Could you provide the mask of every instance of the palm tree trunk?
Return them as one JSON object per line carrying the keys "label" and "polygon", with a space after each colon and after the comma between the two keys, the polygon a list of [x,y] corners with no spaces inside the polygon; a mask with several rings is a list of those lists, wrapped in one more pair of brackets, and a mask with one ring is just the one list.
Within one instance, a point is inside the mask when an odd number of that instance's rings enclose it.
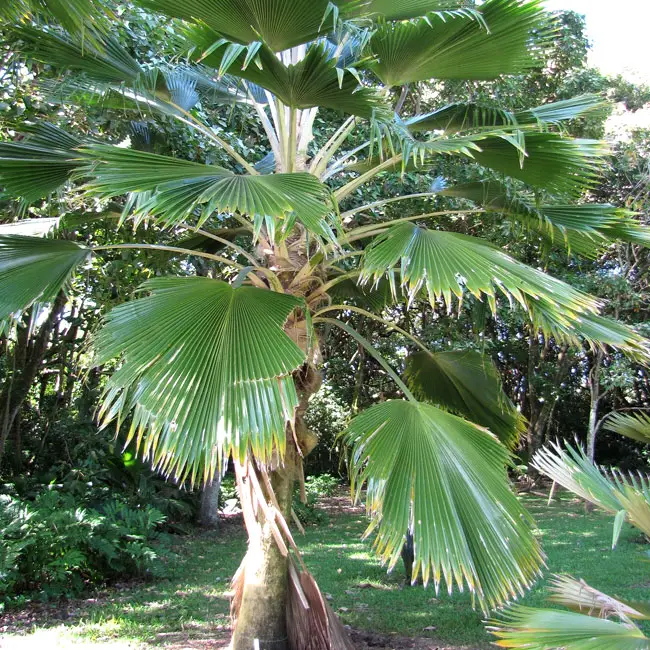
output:
{"label": "palm tree trunk", "polygon": [[[245,496],[242,501],[249,538],[248,550],[241,569],[243,573],[243,589],[232,640],[232,650],[289,650],[286,618],[288,599],[288,558],[282,554],[273,532],[273,523],[268,521],[259,522],[246,511],[247,505]],[[280,510],[286,521],[290,518],[294,482],[296,475],[296,453],[292,438],[289,438],[283,466],[270,473],[270,481]]]}
{"label": "palm tree trunk", "polygon": [[595,353],[594,362],[589,374],[590,403],[589,420],[587,436],[587,455],[593,463],[595,456],[595,449],[597,430],[599,404],[601,399],[600,386],[600,372],[604,354],[599,348]]}
{"label": "palm tree trunk", "polygon": [[220,490],[221,474],[217,472],[211,483],[204,486],[201,493],[199,513],[199,523],[202,527],[212,529],[217,529],[219,524],[219,515],[218,510]]}

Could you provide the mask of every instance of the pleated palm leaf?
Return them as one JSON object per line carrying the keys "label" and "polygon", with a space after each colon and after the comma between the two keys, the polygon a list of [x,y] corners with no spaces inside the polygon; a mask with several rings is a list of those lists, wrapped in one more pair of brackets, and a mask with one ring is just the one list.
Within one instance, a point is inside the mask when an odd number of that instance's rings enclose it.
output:
{"label": "pleated palm leaf", "polygon": [[627,521],[650,537],[650,477],[639,473],[626,474],[615,469],[606,472],[591,461],[582,448],[576,449],[565,443],[565,449],[558,443],[553,443],[537,451],[530,465],[560,485],[600,508],[615,515],[612,547],[616,546],[624,522]]}
{"label": "pleated palm leaf", "polygon": [[[422,300],[451,309],[468,295],[495,308],[502,299],[560,342],[613,346],[645,359],[649,345],[633,330],[599,315],[601,301],[522,263],[486,241],[435,228],[436,211],[358,225],[387,204],[435,198],[435,191],[360,204],[358,190],[381,174],[428,170],[442,156],[452,155],[517,179],[564,209],[547,217],[558,229],[572,217],[570,201],[596,182],[607,150],[600,142],[567,139],[557,124],[598,108],[598,98],[582,98],[516,113],[466,106],[401,121],[389,104],[391,87],[429,78],[483,80],[527,71],[554,30],[539,0],[490,0],[473,9],[458,0],[137,0],[175,22],[177,66],[136,60],[118,38],[96,29],[84,44],[69,21],[14,25],[9,30],[17,54],[62,70],[52,101],[123,110],[129,117],[178,121],[227,162],[218,166],[101,142],[45,124],[31,126],[21,142],[0,143],[0,185],[28,202],[60,189],[100,202],[120,201],[124,207],[120,227],[149,218],[172,234],[194,230],[174,244],[141,245],[188,261],[186,278],[157,278],[142,286],[141,295],[111,311],[94,340],[95,364],[117,364],[103,396],[102,422],[126,426],[144,456],[165,473],[193,481],[208,479],[233,455],[250,543],[246,557],[234,581],[234,648],[344,648],[350,645],[303,563],[288,526],[293,486],[313,441],[303,416],[319,383],[320,341],[332,326],[341,328],[378,360],[404,397],[371,407],[351,421],[343,435],[351,447],[351,468],[357,494],[365,484],[377,552],[392,566],[408,529],[414,532],[416,572],[435,584],[468,589],[484,611],[521,594],[535,579],[544,561],[531,520],[511,493],[506,470],[521,420],[503,394],[493,365],[479,356],[432,353],[405,331],[421,351],[410,359],[404,380],[343,317],[352,311],[399,330],[380,313],[382,304]],[[51,299],[85,258],[138,243],[91,248],[47,237],[0,237],[0,316],[11,318],[34,303]],[[256,115],[268,141],[268,153],[261,161],[249,160],[236,139],[217,127],[220,105],[241,105]],[[648,234],[629,217],[607,210],[606,216],[585,215],[602,238],[619,236],[627,227],[646,238]],[[315,140],[313,126],[320,107],[344,113],[325,143]],[[192,258],[210,262],[218,279],[192,277]],[[105,16],[91,14],[99,5],[77,1],[74,8],[88,7],[85,25],[101,25]],[[369,134],[363,145],[347,149],[352,132]],[[509,213],[501,204],[476,209]]]}
{"label": "pleated palm leaf", "polygon": [[647,650],[650,646],[650,641],[632,621],[650,619],[647,603],[642,604],[620,601],[597,590],[585,583],[562,574],[552,579],[550,600],[575,611],[540,609],[520,606],[510,607],[497,619],[489,621],[488,630],[497,638],[495,645],[503,648],[535,650],[549,650],[556,647],[565,650]]}

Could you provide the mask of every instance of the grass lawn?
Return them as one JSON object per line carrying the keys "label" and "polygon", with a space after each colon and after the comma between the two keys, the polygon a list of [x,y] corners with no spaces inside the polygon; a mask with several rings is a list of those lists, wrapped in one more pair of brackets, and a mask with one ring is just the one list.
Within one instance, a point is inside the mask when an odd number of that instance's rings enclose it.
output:
{"label": "grass lawn", "polygon": [[[82,647],[135,648],[152,644],[175,648],[221,648],[228,638],[228,584],[245,550],[244,532],[230,524],[217,535],[207,534],[192,538],[176,538],[173,549],[177,557],[170,562],[169,577],[147,583],[118,585],[89,599],[71,602],[63,606],[46,605],[8,613],[0,624],[8,632],[0,638],[1,648],[64,648],[76,642]],[[435,594],[433,588],[404,587],[401,564],[390,576],[371,555],[370,542],[359,541],[366,523],[363,513],[332,511],[328,523],[307,529],[305,537],[297,536],[306,561],[324,593],[345,624],[376,633],[435,639],[430,648],[457,646],[479,649],[488,648],[490,637],[484,632],[481,613],[472,610],[469,594]],[[567,572],[614,596],[650,600],[650,548],[636,530],[626,525],[617,549],[611,550],[612,518],[597,512],[586,513],[584,505],[567,494],[561,494],[550,507],[542,496],[524,495],[524,501],[537,520],[550,573]],[[545,606],[544,579],[522,601],[530,606]]]}

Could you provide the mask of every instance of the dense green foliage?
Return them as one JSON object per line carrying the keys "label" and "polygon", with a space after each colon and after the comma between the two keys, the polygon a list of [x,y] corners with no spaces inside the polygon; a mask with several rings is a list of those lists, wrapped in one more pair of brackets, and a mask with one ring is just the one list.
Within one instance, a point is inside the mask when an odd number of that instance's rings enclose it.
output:
{"label": "dense green foliage", "polygon": [[83,505],[71,495],[63,495],[54,490],[39,494],[34,501],[24,501],[7,496],[0,497],[0,594],[3,600],[16,594],[36,595],[42,599],[64,596],[74,596],[96,583],[119,577],[141,577],[147,574],[159,575],[163,572],[159,553],[152,546],[158,527],[164,522],[165,516],[150,505],[137,510],[117,500],[107,502],[98,510]]}

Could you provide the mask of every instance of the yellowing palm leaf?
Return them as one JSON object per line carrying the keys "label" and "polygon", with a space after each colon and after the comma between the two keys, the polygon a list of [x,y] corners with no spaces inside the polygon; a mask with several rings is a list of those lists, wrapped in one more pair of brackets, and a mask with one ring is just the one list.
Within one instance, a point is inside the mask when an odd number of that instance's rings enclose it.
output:
{"label": "yellowing palm leaf", "polygon": [[564,650],[649,650],[650,641],[634,624],[617,622],[576,613],[516,606],[505,611],[501,620],[492,620],[488,629],[498,639],[494,645],[503,648],[516,648],[530,650],[547,650],[556,648]]}

